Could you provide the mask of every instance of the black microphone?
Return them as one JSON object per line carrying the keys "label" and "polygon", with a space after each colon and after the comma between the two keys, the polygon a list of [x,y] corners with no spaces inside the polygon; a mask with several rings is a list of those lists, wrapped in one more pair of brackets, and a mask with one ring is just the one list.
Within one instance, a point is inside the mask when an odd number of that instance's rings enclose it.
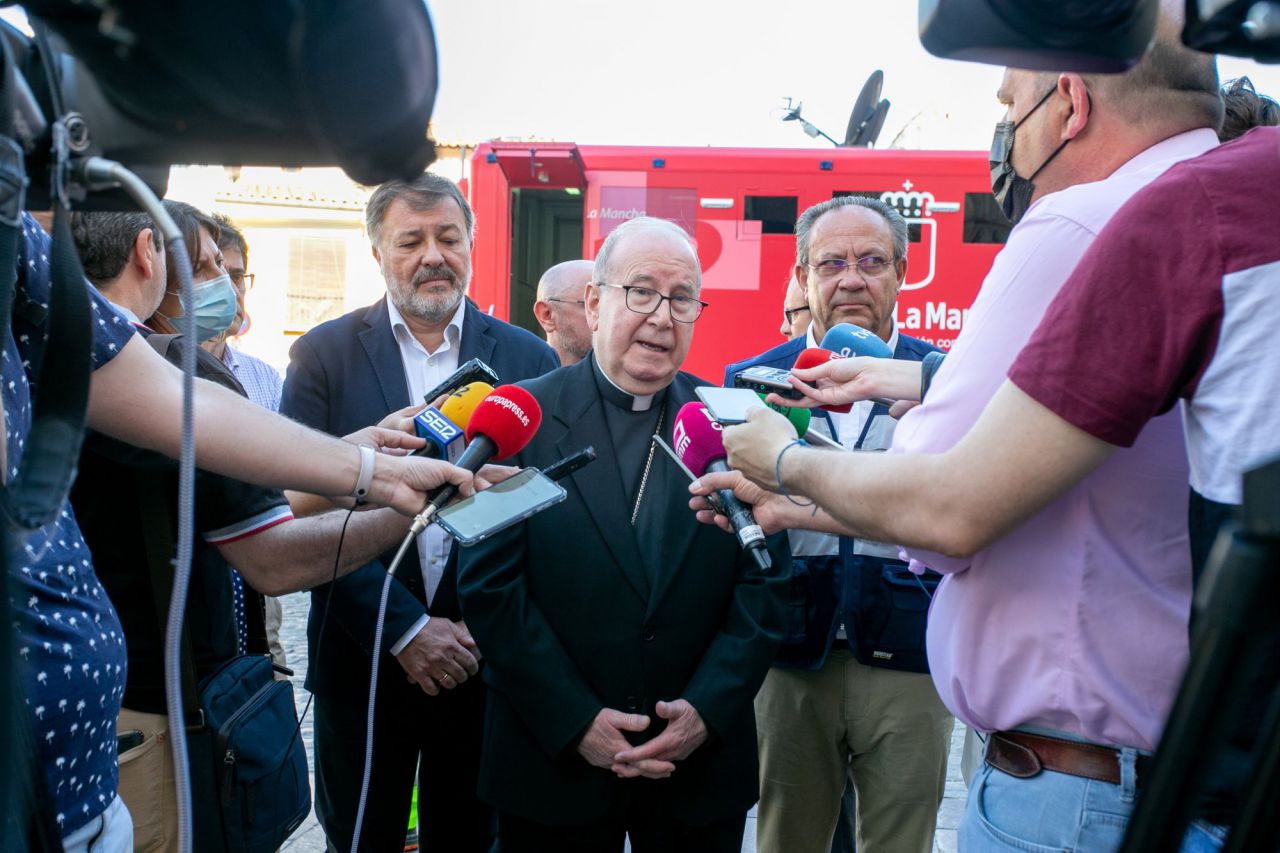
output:
{"label": "black microphone", "polygon": [[497,385],[499,381],[497,374],[485,363],[477,358],[473,358],[456,369],[453,373],[424,395],[424,400],[427,405],[432,405],[437,398],[443,394],[451,393],[465,386],[475,383],[486,383],[491,386]]}
{"label": "black microphone", "polygon": [[580,469],[598,457],[593,446],[588,446],[542,469],[542,473],[551,480],[558,481]]}

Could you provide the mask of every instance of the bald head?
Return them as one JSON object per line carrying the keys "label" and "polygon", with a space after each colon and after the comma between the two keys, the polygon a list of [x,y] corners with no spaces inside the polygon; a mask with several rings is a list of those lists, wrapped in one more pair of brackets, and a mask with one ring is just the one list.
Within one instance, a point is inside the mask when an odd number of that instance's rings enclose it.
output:
{"label": "bald head", "polygon": [[591,348],[591,333],[588,326],[584,307],[586,286],[592,277],[593,263],[585,260],[572,260],[557,264],[547,270],[539,280],[534,308],[535,317],[546,334],[548,342],[557,353],[563,366],[573,364],[585,357]]}
{"label": "bald head", "polygon": [[555,265],[545,271],[538,283],[536,299],[542,301],[552,298],[559,299],[582,300],[585,286],[592,279],[593,263],[587,260],[570,260]]}
{"label": "bald head", "polygon": [[695,290],[700,290],[701,280],[701,265],[688,233],[679,226],[669,221],[653,217],[640,217],[626,221],[617,227],[606,237],[595,259],[592,281],[609,283],[612,273],[610,266],[612,258],[622,245],[637,239],[651,238],[665,242],[670,248],[670,256],[674,258],[678,256],[683,260],[691,261],[695,277]]}

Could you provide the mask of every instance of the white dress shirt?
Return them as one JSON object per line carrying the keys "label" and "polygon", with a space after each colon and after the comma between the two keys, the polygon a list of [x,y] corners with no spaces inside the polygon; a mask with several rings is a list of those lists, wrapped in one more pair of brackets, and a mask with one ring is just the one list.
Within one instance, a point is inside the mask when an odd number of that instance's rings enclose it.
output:
{"label": "white dress shirt", "polygon": [[[443,341],[434,352],[430,352],[414,337],[394,303],[388,298],[386,303],[394,336],[399,349],[411,401],[415,404],[423,402],[423,395],[453,373],[458,368],[460,343],[467,300],[461,300],[445,331]],[[441,580],[453,540],[437,525],[430,525],[418,536],[417,545],[427,602],[431,603]],[[425,626],[431,617],[424,615],[402,635],[391,649],[392,654],[398,654]]]}

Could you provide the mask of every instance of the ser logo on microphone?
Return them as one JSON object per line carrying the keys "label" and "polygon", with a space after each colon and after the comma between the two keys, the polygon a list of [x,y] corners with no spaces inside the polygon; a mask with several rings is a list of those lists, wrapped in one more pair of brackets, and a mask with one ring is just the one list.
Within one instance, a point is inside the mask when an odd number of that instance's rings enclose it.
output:
{"label": "ser logo on microphone", "polygon": [[443,441],[448,442],[462,433],[461,429],[451,422],[438,411],[430,408],[421,413],[421,419],[430,430]]}

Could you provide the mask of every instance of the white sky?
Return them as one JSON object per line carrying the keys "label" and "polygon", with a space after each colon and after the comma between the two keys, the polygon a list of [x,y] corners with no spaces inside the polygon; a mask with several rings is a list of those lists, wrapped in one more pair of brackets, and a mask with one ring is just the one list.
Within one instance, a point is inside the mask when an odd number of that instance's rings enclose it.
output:
{"label": "white sky", "polygon": [[[867,75],[879,67],[885,71],[884,95],[893,103],[879,145],[885,148],[905,126],[903,147],[987,149],[999,110],[994,97],[1001,71],[994,67],[936,59],[924,51],[917,38],[917,4],[908,0],[797,0],[767,5],[749,0],[535,0],[435,0],[429,2],[439,47],[440,88],[433,120],[440,141],[473,143],[495,137],[532,137],[601,144],[827,147],[829,142],[807,138],[796,123],[779,121],[784,95],[804,102],[803,116],[837,139],[842,138],[852,104]],[[1280,67],[1222,58],[1219,70],[1224,80],[1247,72],[1261,92],[1280,97]]]}
{"label": "white sky", "polygon": [[[917,4],[908,0],[791,0],[774,6],[746,0],[430,0],[439,53],[439,90],[433,120],[439,141],[473,143],[497,137],[554,139],[589,144],[827,147],[829,143],[807,137],[796,122],[780,122],[785,95],[803,103],[804,117],[833,137],[842,139],[852,104],[869,73],[878,68],[885,72],[884,96],[893,103],[878,145],[914,148],[986,149],[1001,111],[993,98],[1002,70],[990,66],[937,59],[923,50],[917,38]],[[1280,67],[1227,57],[1218,60],[1222,80],[1248,73],[1259,91],[1280,98]],[[6,8],[0,16],[16,23],[25,22],[21,9]]]}

